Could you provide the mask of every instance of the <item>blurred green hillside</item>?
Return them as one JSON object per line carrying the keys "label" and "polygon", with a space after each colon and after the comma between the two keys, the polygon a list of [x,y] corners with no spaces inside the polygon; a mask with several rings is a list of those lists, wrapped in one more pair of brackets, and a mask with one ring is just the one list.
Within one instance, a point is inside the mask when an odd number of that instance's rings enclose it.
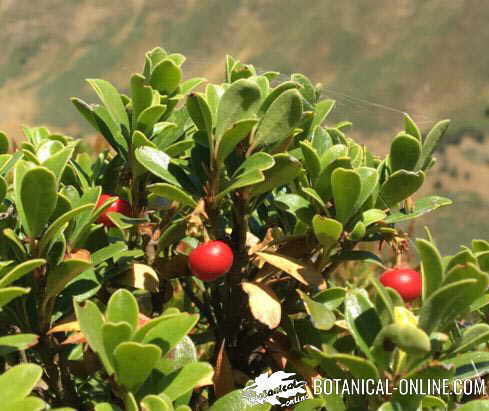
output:
{"label": "blurred green hillside", "polygon": [[443,247],[449,250],[475,236],[488,236],[489,228],[485,211],[489,201],[489,190],[485,181],[489,175],[489,147],[485,138],[489,131],[486,109],[489,104],[489,26],[489,3],[485,0],[400,0],[394,1],[376,0],[182,0],[178,1],[164,0],[41,0],[1,0],[0,5],[0,43],[0,128],[16,137],[22,124],[44,124],[73,135],[92,133],[69,103],[69,96],[80,96],[94,100],[83,78],[106,78],[123,90],[131,73],[140,68],[146,50],[158,45],[187,55],[186,76],[199,75],[215,81],[221,79],[225,54],[231,54],[243,61],[285,73],[302,72],[325,85],[325,94],[337,100],[336,118],[354,121],[353,134],[379,151],[385,151],[391,138],[402,125],[402,111],[408,111],[423,129],[428,129],[437,119],[450,118],[454,120],[433,181],[437,190],[457,199],[457,206],[445,210],[434,228]]}

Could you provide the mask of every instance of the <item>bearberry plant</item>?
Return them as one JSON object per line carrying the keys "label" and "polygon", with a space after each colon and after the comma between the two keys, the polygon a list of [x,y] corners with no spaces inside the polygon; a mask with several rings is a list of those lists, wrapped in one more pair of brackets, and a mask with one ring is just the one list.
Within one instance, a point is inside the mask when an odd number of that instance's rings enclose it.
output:
{"label": "bearberry plant", "polygon": [[15,142],[0,133],[0,331],[0,362],[5,372],[0,377],[2,409],[40,410],[49,407],[104,410],[268,410],[271,404],[250,404],[241,389],[262,373],[285,370],[305,379],[310,397],[295,409],[318,410],[454,408],[464,402],[464,411],[488,406],[485,400],[454,395],[312,395],[314,379],[322,377],[345,379],[386,379],[393,388],[402,379],[474,379],[489,371],[489,327],[486,323],[489,294],[489,243],[479,239],[453,256],[441,257],[432,237],[415,240],[420,263],[406,261],[410,242],[405,224],[451,202],[444,197],[416,195],[435,162],[433,154],[450,121],[444,120],[423,134],[408,114],[404,116],[404,129],[394,136],[386,157],[377,156],[349,136],[351,123],[345,121],[335,124],[326,119],[336,104],[304,75],[295,73],[286,80],[276,72],[260,72],[227,56],[224,83],[211,85],[201,78],[182,79],[183,55],[157,48],[147,53],[142,73],[133,74],[123,93],[103,79],[87,80],[100,102],[91,104],[73,97],[73,105],[108,145],[105,151],[92,153],[83,142],[42,128],[24,128],[25,141]]}

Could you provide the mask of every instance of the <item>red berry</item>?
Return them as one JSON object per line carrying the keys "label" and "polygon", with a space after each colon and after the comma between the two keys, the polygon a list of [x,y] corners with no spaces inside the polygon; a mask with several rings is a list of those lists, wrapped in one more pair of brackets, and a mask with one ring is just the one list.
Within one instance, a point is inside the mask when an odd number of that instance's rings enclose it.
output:
{"label": "red berry", "polygon": [[189,255],[189,265],[193,274],[203,281],[212,281],[228,272],[232,266],[234,257],[231,248],[225,243],[221,241],[211,241],[200,245],[193,250]]}
{"label": "red berry", "polygon": [[379,279],[384,286],[392,288],[398,292],[404,300],[409,301],[418,298],[422,292],[422,281],[421,276],[417,271],[406,268],[394,268],[384,272]]}
{"label": "red berry", "polygon": [[112,198],[117,198],[117,200],[113,203],[98,217],[97,222],[102,224],[107,227],[113,227],[116,225],[109,219],[108,213],[117,212],[127,216],[131,215],[131,210],[130,206],[128,202],[116,196],[112,196],[105,194],[100,195],[96,208],[98,208],[102,205],[108,200]]}

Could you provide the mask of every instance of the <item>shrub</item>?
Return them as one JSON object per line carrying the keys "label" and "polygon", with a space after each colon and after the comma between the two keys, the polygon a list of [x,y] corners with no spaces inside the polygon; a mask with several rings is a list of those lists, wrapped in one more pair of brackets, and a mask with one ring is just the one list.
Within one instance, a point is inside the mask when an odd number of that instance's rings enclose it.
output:
{"label": "shrub", "polygon": [[[479,239],[453,256],[441,257],[431,237],[417,240],[423,285],[422,297],[406,304],[395,290],[382,286],[375,266],[386,267],[376,248],[388,243],[398,263],[409,242],[402,225],[451,202],[435,195],[413,200],[435,160],[432,155],[449,122],[440,121],[424,136],[407,114],[404,129],[393,138],[388,156],[378,157],[346,135],[351,123],[324,124],[335,103],[322,97],[321,88],[299,73],[280,83],[276,72],[257,73],[254,68],[227,57],[224,83],[202,85],[204,78],[181,79],[184,56],[157,48],[147,53],[143,72],[132,75],[127,96],[102,79],[87,80],[102,103],[93,105],[74,97],[73,104],[111,147],[92,156],[75,139],[40,128],[24,128],[26,139],[9,155],[9,139],[0,134],[0,287],[1,323],[5,336],[0,338],[0,354],[6,371],[0,378],[0,388],[12,393],[4,407],[42,410],[45,404],[97,410],[234,409],[270,409],[271,403],[251,404],[242,390],[247,382],[270,370],[295,372],[305,380],[310,394],[316,377],[387,379],[392,387],[402,379],[474,378],[487,370],[489,327],[485,322],[489,264],[489,243]],[[330,395],[317,395],[297,405],[297,409],[416,409],[420,407],[451,407],[470,398],[451,395]],[[226,255],[202,282],[189,270],[188,256],[199,244],[218,240]],[[199,274],[206,261],[214,263],[213,248],[198,256]],[[349,273],[338,268],[351,261]]]}

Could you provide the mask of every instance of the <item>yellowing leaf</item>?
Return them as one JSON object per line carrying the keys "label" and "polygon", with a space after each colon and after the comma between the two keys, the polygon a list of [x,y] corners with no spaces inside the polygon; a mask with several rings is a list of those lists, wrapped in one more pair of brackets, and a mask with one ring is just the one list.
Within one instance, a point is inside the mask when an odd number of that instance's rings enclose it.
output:
{"label": "yellowing leaf", "polygon": [[154,269],[144,264],[134,263],[131,271],[130,271],[118,278],[117,281],[119,284],[128,285],[135,288],[147,290],[151,292],[157,292],[159,288],[159,279],[157,274]]}
{"label": "yellowing leaf", "polygon": [[344,320],[336,320],[334,324],[338,327],[343,329],[349,331],[349,328],[347,322]]}
{"label": "yellowing leaf", "polygon": [[394,323],[404,325],[410,325],[417,326],[418,322],[418,320],[416,316],[409,310],[404,307],[399,306],[395,306],[397,307],[394,307]]}
{"label": "yellowing leaf", "polygon": [[61,343],[62,345],[71,344],[76,344],[85,343],[87,342],[86,338],[83,333],[79,332],[75,332],[77,333],[72,334]]}
{"label": "yellowing leaf", "polygon": [[266,325],[271,329],[278,327],[281,320],[281,304],[277,297],[271,288],[263,284],[259,284],[246,282],[242,282],[242,289],[248,294],[249,300],[249,307],[254,318]]}
{"label": "yellowing leaf", "polygon": [[235,389],[234,380],[232,369],[225,348],[225,341],[222,341],[220,349],[216,361],[216,365],[214,370],[213,381],[216,398],[219,398],[234,390]]}
{"label": "yellowing leaf", "polygon": [[320,272],[311,265],[303,263],[300,260],[277,253],[261,252],[257,252],[256,255],[271,265],[288,274],[300,282],[305,285],[313,285],[319,287],[324,287],[325,281]]}
{"label": "yellowing leaf", "polygon": [[75,249],[77,250],[72,250],[72,252],[70,253],[68,258],[82,260],[91,263],[91,255],[89,251],[85,249]]}
{"label": "yellowing leaf", "polygon": [[47,333],[47,334],[51,334],[61,332],[81,331],[80,330],[80,326],[78,321],[72,321],[62,324],[58,325],[50,329]]}

